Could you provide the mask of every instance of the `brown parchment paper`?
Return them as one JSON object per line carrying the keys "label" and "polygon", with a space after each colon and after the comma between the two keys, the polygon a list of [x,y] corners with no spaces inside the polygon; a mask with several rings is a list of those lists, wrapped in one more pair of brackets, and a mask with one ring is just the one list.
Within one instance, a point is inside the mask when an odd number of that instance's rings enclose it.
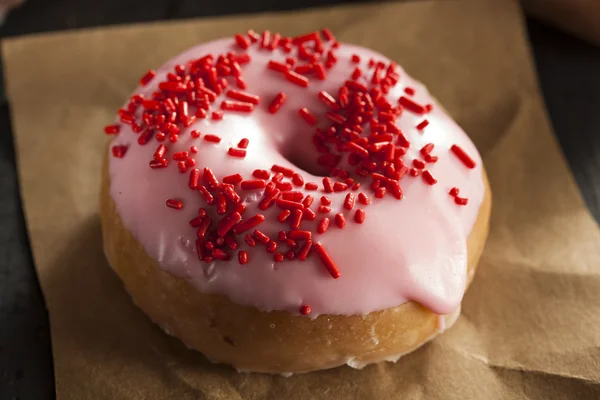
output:
{"label": "brown parchment paper", "polygon": [[[49,311],[58,399],[600,399],[600,232],[584,206],[553,137],[537,88],[518,3],[505,0],[476,0],[360,5],[278,14],[268,14],[101,29],[10,39],[3,44],[24,207],[36,266]],[[194,44],[248,29],[270,29],[292,35],[328,25],[341,40],[375,48],[401,63],[410,73],[424,81],[472,137],[484,157],[494,195],[491,233],[480,269],[464,301],[462,317],[446,334],[395,364],[385,363],[358,371],[347,367],[290,377],[238,373],[225,366],[214,366],[154,326],[131,302],[107,264],[102,251],[98,210],[99,175],[106,139],[102,130],[145,71]]]}

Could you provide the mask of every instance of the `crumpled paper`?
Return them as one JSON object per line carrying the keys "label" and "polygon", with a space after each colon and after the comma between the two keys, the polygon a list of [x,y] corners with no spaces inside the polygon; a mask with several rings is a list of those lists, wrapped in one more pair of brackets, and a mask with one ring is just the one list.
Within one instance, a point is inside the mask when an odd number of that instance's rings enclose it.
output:
{"label": "crumpled paper", "polygon": [[[15,38],[3,42],[9,96],[17,148],[22,197],[36,266],[49,311],[58,399],[533,399],[600,399],[600,232],[583,203],[555,141],[538,91],[518,3],[504,0],[435,1],[346,6],[305,11],[139,25]],[[490,237],[477,274],[463,304],[463,315],[449,332],[397,362],[369,366],[360,371],[346,367],[287,377],[238,373],[226,366],[214,365],[153,325],[132,303],[103,256],[98,211],[100,168],[107,139],[102,130],[145,71],[199,42],[253,29],[268,29],[293,35],[328,26],[341,40],[375,48],[401,63],[409,73],[425,82],[476,143],[484,159],[494,195]]]}

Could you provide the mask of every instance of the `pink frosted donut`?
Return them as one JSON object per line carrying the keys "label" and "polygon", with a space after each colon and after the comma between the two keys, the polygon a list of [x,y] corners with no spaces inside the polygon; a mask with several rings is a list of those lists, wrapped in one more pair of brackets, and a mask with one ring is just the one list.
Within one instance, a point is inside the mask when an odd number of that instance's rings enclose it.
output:
{"label": "pink frosted donut", "polygon": [[[338,42],[327,29],[291,39],[267,32],[259,35],[254,32],[198,45],[144,75],[138,88],[120,111],[116,123],[105,128],[106,133],[113,136],[107,161],[103,216],[105,248],[109,260],[136,301],[157,323],[212,359],[234,364],[237,368],[270,372],[294,372],[329,367],[361,358],[361,354],[344,354],[339,360],[296,364],[282,360],[262,366],[239,360],[251,350],[236,345],[235,351],[211,350],[193,340],[210,341],[197,325],[189,333],[173,309],[162,314],[154,309],[178,296],[165,288],[158,290],[132,276],[148,269],[159,278],[185,286],[185,291],[197,295],[205,313],[207,299],[216,299],[258,315],[284,317],[292,324],[316,324],[324,317],[366,316],[416,302],[433,314],[456,316],[468,282],[467,265],[476,261],[485,240],[489,207],[482,213],[487,184],[480,157],[473,143],[421,84],[410,77],[400,66],[375,51]],[[469,248],[468,240],[479,218],[483,220],[476,246]],[[126,244],[122,230],[136,245]],[[249,346],[260,347],[259,339]]]}

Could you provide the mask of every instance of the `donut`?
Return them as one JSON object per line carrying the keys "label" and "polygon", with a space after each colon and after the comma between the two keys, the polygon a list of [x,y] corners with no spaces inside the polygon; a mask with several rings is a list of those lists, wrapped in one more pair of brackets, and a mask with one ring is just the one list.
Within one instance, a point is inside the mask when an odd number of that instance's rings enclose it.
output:
{"label": "donut", "polygon": [[287,374],[312,371],[346,365],[357,368],[380,361],[395,361],[450,327],[458,317],[462,298],[473,276],[487,237],[492,196],[480,155],[467,135],[420,82],[413,79],[395,62],[373,50],[338,42],[328,28],[289,38],[278,33],[250,31],[195,46],[147,73],[104,132],[110,137],[102,174],[100,209],[104,250],[108,261],[137,306],[161,328],[213,362],[230,364],[239,371]]}

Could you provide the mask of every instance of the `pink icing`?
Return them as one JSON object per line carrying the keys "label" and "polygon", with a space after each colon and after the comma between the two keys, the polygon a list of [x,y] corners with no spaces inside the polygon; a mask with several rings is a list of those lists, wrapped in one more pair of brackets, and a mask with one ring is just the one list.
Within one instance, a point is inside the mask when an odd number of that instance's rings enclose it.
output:
{"label": "pink icing", "polygon": [[[174,163],[165,169],[153,170],[147,166],[157,146],[156,140],[140,147],[129,125],[124,125],[112,144],[130,146],[124,158],[109,157],[110,193],[124,225],[162,269],[187,280],[200,291],[225,295],[235,302],[265,310],[287,310],[296,314],[301,303],[311,305],[311,318],[321,314],[347,315],[368,313],[397,306],[409,300],[417,301],[437,313],[446,315],[458,307],[464,294],[466,278],[466,239],[476,219],[484,194],[480,157],[474,145],[460,127],[449,117],[429,94],[426,88],[399,68],[400,80],[386,97],[394,105],[407,87],[415,88],[414,99],[421,104],[433,104],[434,108],[426,117],[430,123],[422,133],[415,128],[423,117],[405,111],[396,122],[412,144],[404,158],[407,166],[426,143],[433,143],[438,162],[427,166],[439,182],[431,187],[420,178],[406,177],[400,180],[405,199],[399,201],[392,196],[375,199],[366,182],[364,186],[372,201],[370,206],[359,206],[366,210],[366,220],[360,225],[353,222],[354,212],[345,211],[348,223],[344,229],[338,229],[333,223],[325,235],[315,233],[316,220],[312,225],[314,238],[323,244],[342,273],[340,279],[333,279],[314,252],[306,261],[273,262],[273,255],[261,249],[251,249],[240,239],[241,248],[249,251],[249,264],[239,265],[236,255],[228,262],[207,263],[199,261],[195,249],[195,229],[188,224],[203,204],[200,196],[188,188],[188,174],[179,174]],[[315,161],[318,155],[311,140],[312,129],[297,115],[298,108],[307,107],[323,122],[327,107],[316,98],[321,89],[334,94],[356,67],[350,60],[353,54],[361,55],[360,67],[366,71],[369,58],[390,62],[384,56],[372,50],[350,45],[341,45],[337,52],[339,61],[329,72],[325,81],[312,79],[307,89],[287,82],[277,73],[266,68],[269,59],[285,61],[285,53],[250,48],[252,62],[243,67],[243,76],[248,85],[247,92],[260,96],[261,104],[250,114],[225,112],[223,121],[199,120],[181,132],[179,141],[171,147],[169,159],[173,151],[184,151],[194,144],[200,151],[193,156],[197,168],[210,167],[219,178],[239,172],[248,180],[255,169],[269,169],[274,163],[301,171],[305,181],[321,182],[322,177],[310,174],[319,171]],[[239,52],[231,38],[196,46],[171,60],[157,70],[157,76],[146,86],[135,90],[148,98],[175,65],[211,53]],[[259,228],[274,238],[282,227],[275,217],[280,210],[273,207],[261,212],[267,219]],[[261,191],[238,191],[248,206],[246,217],[259,213],[257,206]],[[459,144],[478,165],[473,169],[467,169],[449,149],[452,144]],[[245,160],[227,156],[227,148],[234,146],[244,137],[250,140]],[[288,94],[288,100],[275,115],[266,111],[269,103],[280,90]],[[222,136],[219,145],[190,137],[193,129]],[[344,193],[330,193],[332,214],[343,211]],[[460,188],[460,195],[469,199],[468,206],[457,206],[448,192],[454,186]],[[166,198],[181,199],[185,205],[181,212],[165,207]],[[311,208],[316,211],[322,192],[309,192],[318,198]],[[219,98],[212,108],[218,110]]]}

